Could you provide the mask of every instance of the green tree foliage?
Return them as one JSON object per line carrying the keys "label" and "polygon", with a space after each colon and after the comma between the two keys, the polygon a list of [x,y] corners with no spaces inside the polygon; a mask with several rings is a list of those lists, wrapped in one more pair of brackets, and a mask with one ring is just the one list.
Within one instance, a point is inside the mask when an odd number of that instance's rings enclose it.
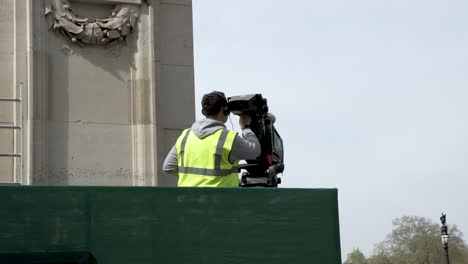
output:
{"label": "green tree foliage", "polygon": [[347,259],[346,260],[343,264],[368,264],[367,260],[363,253],[358,249],[354,249],[352,252],[347,255]]}
{"label": "green tree foliage", "polygon": [[[376,245],[373,255],[367,259],[367,264],[436,264],[445,263],[444,252],[440,237],[440,227],[438,223],[435,223],[428,219],[422,217],[412,216],[404,216],[393,221],[393,230],[383,241]],[[456,225],[449,225],[450,240],[449,241],[449,251],[450,259],[452,264],[464,264],[468,263],[468,248],[462,238],[462,234]]]}

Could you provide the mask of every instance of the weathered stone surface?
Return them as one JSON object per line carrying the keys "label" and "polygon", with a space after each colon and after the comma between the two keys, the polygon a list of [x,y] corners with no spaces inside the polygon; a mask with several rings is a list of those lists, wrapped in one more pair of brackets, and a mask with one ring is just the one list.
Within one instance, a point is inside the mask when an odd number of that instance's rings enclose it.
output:
{"label": "weathered stone surface", "polygon": [[3,38],[13,38],[14,28],[14,1],[16,0],[4,0],[0,1],[0,25],[2,25],[2,27],[0,27],[0,36]]}
{"label": "weathered stone surface", "polygon": [[161,0],[162,5],[163,4],[167,4],[182,5],[186,5],[190,6],[192,5],[192,1],[190,0]]}
{"label": "weathered stone surface", "polygon": [[[9,182],[13,182],[13,173],[14,159],[9,157],[0,157],[0,183]],[[0,129],[0,153],[10,153],[14,152],[13,145],[13,131],[11,130]]]}
{"label": "weathered stone surface", "polygon": [[[13,82],[14,84],[14,28],[14,0],[4,0],[0,2],[0,98],[13,98],[15,94]],[[8,157],[0,157],[0,183],[5,182],[14,182],[14,158]],[[14,131],[12,130],[0,128],[0,153],[10,153],[14,152],[13,145],[13,139]],[[0,124],[8,124],[14,122],[14,103],[0,101]]]}
{"label": "weathered stone surface", "polygon": [[[172,128],[187,127],[191,125],[193,121],[193,111],[187,111],[183,109],[195,109],[195,106],[193,98],[194,96],[193,91],[189,91],[184,88],[193,83],[194,75],[193,70],[193,66],[187,66],[165,65],[158,64],[157,73],[160,77],[160,85],[163,87],[171,87],[171,89],[166,89],[160,90],[156,99],[157,100],[156,111],[159,116],[165,117],[157,121],[157,125],[166,128]],[[176,117],[173,113],[177,113]]]}
{"label": "weathered stone surface", "polygon": [[[14,38],[10,37],[0,37],[0,55],[13,55],[13,48]],[[1,31],[0,33],[1,34]],[[0,35],[1,36],[3,35]]]}
{"label": "weathered stone surface", "polygon": [[161,37],[160,43],[161,47],[161,63],[165,64],[180,65],[193,65],[193,33],[192,28],[188,28],[187,25],[192,24],[192,10],[191,6],[169,5],[161,4],[161,15],[160,19],[161,23],[160,27]]}
{"label": "weathered stone surface", "polygon": [[48,58],[54,62],[50,64],[50,69],[58,78],[49,78],[48,104],[50,111],[49,119],[55,121],[84,122],[122,124],[130,124],[130,103],[131,91],[130,82],[130,73],[133,62],[130,48],[116,46],[108,50],[103,50],[99,48],[88,48],[84,49],[68,46],[74,53],[66,54],[58,51],[64,44],[59,41],[51,45],[55,46],[56,52]]}
{"label": "weathered stone surface", "polygon": [[[182,133],[183,129],[175,129],[165,128],[167,129],[162,129],[157,132],[162,133],[163,133],[166,140],[165,140],[163,148],[161,152],[161,164],[163,163],[165,156],[170,150],[173,146],[177,139],[180,135]],[[160,175],[158,183],[158,186],[175,186],[177,183],[178,178],[173,175],[163,173],[161,166],[158,169],[158,175]]]}
{"label": "weathered stone surface", "polygon": [[[81,47],[50,30],[44,14],[45,0],[2,0],[0,6],[0,78],[5,85],[0,86],[0,96],[14,96],[15,83],[24,82],[24,126],[23,138],[25,155],[24,164],[25,182],[46,185],[151,185],[155,184],[174,185],[174,178],[168,179],[159,171],[168,147],[174,143],[175,135],[161,132],[168,128],[176,131],[184,128],[194,120],[194,94],[191,1],[151,1],[151,6],[137,0],[138,19],[134,20],[135,28],[131,33],[126,24],[115,29],[128,35],[124,44],[110,47]],[[112,8],[113,4],[124,1],[73,1],[73,11],[91,18],[105,17]],[[15,170],[10,161],[0,161],[0,179],[12,180]],[[0,117],[12,120],[15,114],[11,108],[2,108],[0,103]],[[11,146],[13,137],[0,138],[0,146]],[[100,32],[93,30],[88,42],[93,42],[101,37]],[[181,113],[174,119],[173,113]]]}
{"label": "weathered stone surface", "polygon": [[[1,82],[0,97],[5,97],[9,98],[13,97],[14,93],[13,84],[14,77],[13,75],[14,71],[13,62],[14,56],[11,54],[0,54],[0,78]],[[0,107],[8,103],[4,103],[0,102],[1,106]]]}
{"label": "weathered stone surface", "polygon": [[140,4],[144,1],[147,1],[145,0],[73,0],[79,2],[97,3],[95,2],[106,4],[127,3],[132,4]]}
{"label": "weathered stone surface", "polygon": [[4,102],[0,104],[0,124],[5,123],[11,123],[15,122],[14,109],[14,107],[12,103],[8,103]]}
{"label": "weathered stone surface", "polygon": [[132,148],[131,135],[132,131],[131,126],[127,125],[104,124],[82,123],[52,122],[49,125],[49,148],[54,150],[49,153],[49,166],[48,185],[132,185],[132,158]]}

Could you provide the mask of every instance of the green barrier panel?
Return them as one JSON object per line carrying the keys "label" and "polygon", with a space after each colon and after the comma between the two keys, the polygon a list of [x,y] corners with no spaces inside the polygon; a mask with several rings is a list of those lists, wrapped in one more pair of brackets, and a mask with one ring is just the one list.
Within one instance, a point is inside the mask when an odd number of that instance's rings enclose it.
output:
{"label": "green barrier panel", "polygon": [[97,264],[96,260],[93,257],[90,252],[41,252],[39,253],[20,253],[0,254],[0,263],[7,264]]}
{"label": "green barrier panel", "polygon": [[145,187],[96,187],[2,186],[0,190],[0,261],[22,254],[36,255],[58,252],[89,252],[98,264],[201,263],[253,263],[257,264],[294,263],[341,263],[337,195],[337,189],[308,189],[224,188],[167,188]]}

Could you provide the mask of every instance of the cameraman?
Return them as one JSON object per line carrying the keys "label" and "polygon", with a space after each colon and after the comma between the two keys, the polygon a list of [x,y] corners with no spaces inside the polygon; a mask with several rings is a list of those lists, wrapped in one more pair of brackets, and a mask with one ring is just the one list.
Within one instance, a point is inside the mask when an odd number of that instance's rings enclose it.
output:
{"label": "cameraman", "polygon": [[178,176],[178,186],[193,187],[239,187],[238,170],[238,160],[252,160],[257,158],[261,152],[259,141],[255,135],[249,127],[251,120],[250,116],[246,115],[240,115],[239,124],[242,129],[243,138],[237,135],[237,132],[228,130],[225,125],[228,119],[230,112],[228,109],[228,102],[223,92],[216,91],[204,95],[202,99],[202,113],[206,118],[200,121],[196,121],[191,128],[185,129],[182,133],[164,161],[163,171]]}

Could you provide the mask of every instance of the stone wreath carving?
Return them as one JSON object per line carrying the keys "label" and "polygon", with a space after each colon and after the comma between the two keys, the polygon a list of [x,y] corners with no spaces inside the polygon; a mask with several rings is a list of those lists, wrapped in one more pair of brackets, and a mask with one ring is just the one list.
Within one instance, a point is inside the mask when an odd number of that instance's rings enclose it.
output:
{"label": "stone wreath carving", "polygon": [[116,4],[111,15],[106,18],[91,21],[87,18],[82,18],[73,13],[71,5],[68,0],[51,0],[46,4],[44,16],[46,16],[50,30],[51,28],[62,34],[68,40],[81,46],[90,45],[102,45],[107,46],[118,43],[125,43],[125,39],[134,27],[139,14],[139,6],[134,4]]}

